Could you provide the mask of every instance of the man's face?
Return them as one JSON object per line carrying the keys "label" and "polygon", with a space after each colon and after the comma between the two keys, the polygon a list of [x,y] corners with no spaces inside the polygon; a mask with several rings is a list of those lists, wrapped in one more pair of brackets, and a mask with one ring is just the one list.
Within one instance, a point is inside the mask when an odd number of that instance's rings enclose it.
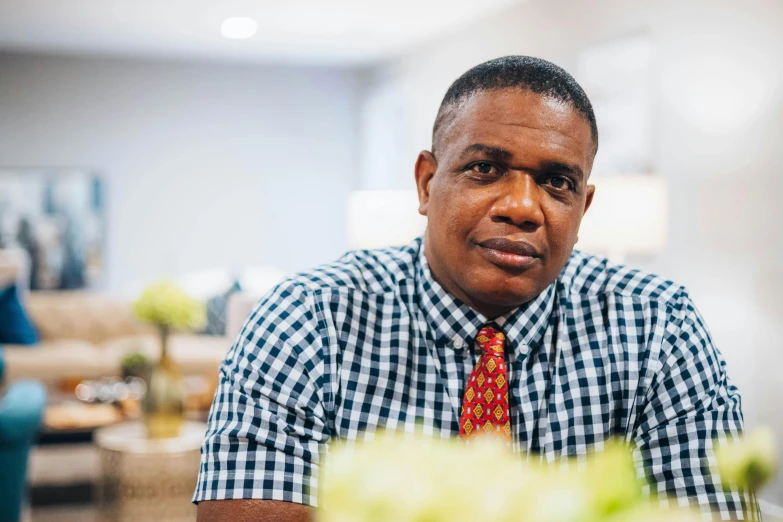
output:
{"label": "man's face", "polygon": [[571,254],[582,218],[592,199],[594,188],[586,184],[595,151],[589,125],[585,118],[568,104],[524,90],[503,89],[480,92],[463,103],[439,131],[434,145],[436,157],[426,151],[421,153],[416,164],[416,176],[421,213],[429,218],[425,241],[425,253],[435,279],[453,295],[488,317],[500,315],[534,298],[556,279]]}

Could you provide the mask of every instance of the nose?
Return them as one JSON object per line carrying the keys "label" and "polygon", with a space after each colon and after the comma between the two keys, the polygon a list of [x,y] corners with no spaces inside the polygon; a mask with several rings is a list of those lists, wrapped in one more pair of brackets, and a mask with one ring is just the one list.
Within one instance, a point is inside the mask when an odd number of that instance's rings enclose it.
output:
{"label": "nose", "polygon": [[503,192],[494,204],[491,213],[492,221],[508,223],[529,232],[534,231],[544,224],[544,215],[541,207],[540,194],[540,188],[533,176],[525,173],[521,173],[510,178],[503,188]]}

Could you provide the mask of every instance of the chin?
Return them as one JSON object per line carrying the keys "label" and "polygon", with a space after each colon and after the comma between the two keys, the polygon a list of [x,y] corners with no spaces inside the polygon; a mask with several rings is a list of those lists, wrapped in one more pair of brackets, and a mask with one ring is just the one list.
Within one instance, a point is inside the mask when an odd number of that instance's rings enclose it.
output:
{"label": "chin", "polygon": [[514,278],[494,278],[487,280],[473,280],[473,284],[470,285],[470,294],[479,301],[499,307],[508,308],[514,308],[523,304],[537,297],[543,290],[540,285],[523,276],[518,276]]}

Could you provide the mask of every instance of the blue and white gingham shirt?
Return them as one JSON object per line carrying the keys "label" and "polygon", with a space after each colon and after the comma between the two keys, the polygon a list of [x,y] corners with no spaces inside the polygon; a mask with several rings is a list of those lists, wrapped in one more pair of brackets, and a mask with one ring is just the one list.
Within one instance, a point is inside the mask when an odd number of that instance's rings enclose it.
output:
{"label": "blue and white gingham shirt", "polygon": [[[473,341],[487,319],[448,294],[431,276],[420,239],[404,247],[349,253],[338,261],[287,280],[258,302],[220,368],[220,382],[211,411],[194,501],[221,499],[274,499],[317,506],[318,468],[329,441],[363,438],[378,429],[420,430],[437,437],[456,436],[464,386],[479,356]],[[608,264],[607,260],[575,251],[556,281],[534,300],[493,321],[506,333],[513,449],[523,455],[540,454],[547,462],[585,454],[590,447],[616,435],[637,446],[636,463],[660,498],[669,495],[725,517],[743,519],[748,500],[739,492],[724,493],[718,477],[711,473],[713,438],[735,437],[742,429],[741,399],[727,376],[725,364],[685,289],[653,275]]]}

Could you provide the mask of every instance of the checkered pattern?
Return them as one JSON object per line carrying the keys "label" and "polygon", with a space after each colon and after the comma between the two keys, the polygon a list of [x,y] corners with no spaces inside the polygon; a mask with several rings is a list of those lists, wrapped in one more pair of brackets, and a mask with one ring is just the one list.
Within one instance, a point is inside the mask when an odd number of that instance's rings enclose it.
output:
{"label": "checkered pattern", "polygon": [[[220,368],[220,382],[209,418],[194,501],[239,498],[270,499],[317,505],[318,471],[330,441],[366,439],[382,428],[447,437],[458,435],[462,392],[479,355],[473,341],[487,319],[450,296],[431,276],[420,239],[403,248],[351,252],[338,261],[283,282],[258,303]],[[724,493],[717,477],[711,474],[713,438],[735,437],[742,429],[741,397],[726,376],[725,364],[684,288],[643,272],[609,265],[605,259],[574,252],[558,279],[537,298],[509,314],[492,320],[505,332],[513,449],[523,455],[552,462],[571,457],[581,458],[590,447],[616,435],[637,446],[635,457],[639,470],[652,484],[651,493],[718,512],[723,518],[748,519],[756,504],[739,492]]]}

